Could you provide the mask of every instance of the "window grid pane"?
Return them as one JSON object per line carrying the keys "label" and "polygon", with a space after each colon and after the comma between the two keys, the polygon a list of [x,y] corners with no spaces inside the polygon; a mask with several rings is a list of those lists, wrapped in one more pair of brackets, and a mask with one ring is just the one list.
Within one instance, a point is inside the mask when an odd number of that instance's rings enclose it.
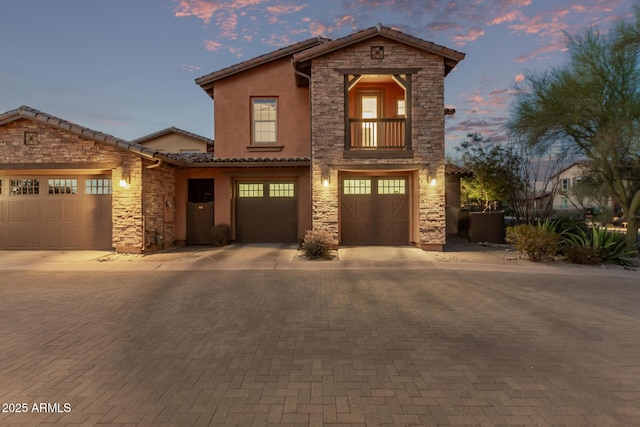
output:
{"label": "window grid pane", "polygon": [[98,195],[107,194],[112,194],[112,180],[109,178],[93,178],[85,180],[85,190],[86,194]]}
{"label": "window grid pane", "polygon": [[263,184],[259,183],[240,183],[238,186],[238,197],[240,198],[263,197]]}
{"label": "window grid pane", "polygon": [[378,182],[378,194],[405,194],[406,190],[405,185],[406,180],[402,179],[379,179]]}
{"label": "window grid pane", "polygon": [[39,194],[40,179],[10,179],[11,190],[11,194],[19,195],[23,195],[27,194],[31,195],[35,195]]}
{"label": "window grid pane", "polygon": [[277,101],[274,99],[253,99],[253,143],[276,143],[277,115]]}
{"label": "window grid pane", "polygon": [[270,183],[269,186],[269,193],[271,197],[295,197],[294,187],[294,183]]}
{"label": "window grid pane", "polygon": [[342,182],[344,183],[344,188],[343,190],[345,195],[354,194],[371,194],[371,179],[346,179]]}
{"label": "window grid pane", "polygon": [[48,179],[48,190],[49,194],[77,194],[78,183],[76,179]]}

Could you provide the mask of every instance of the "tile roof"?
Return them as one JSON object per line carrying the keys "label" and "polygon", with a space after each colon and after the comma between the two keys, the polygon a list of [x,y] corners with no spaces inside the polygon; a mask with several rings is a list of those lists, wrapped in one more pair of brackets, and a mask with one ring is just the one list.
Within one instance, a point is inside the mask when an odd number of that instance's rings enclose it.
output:
{"label": "tile roof", "polygon": [[214,146],[214,140],[197,134],[193,133],[174,127],[171,127],[136,139],[131,141],[132,143],[141,144],[148,141],[158,137],[166,135],[171,133],[175,133],[191,137],[202,141],[206,143],[210,146]]}
{"label": "tile roof", "polygon": [[438,44],[424,40],[378,24],[377,26],[366,29],[332,41],[327,42],[294,54],[293,58],[296,65],[306,62],[318,57],[368,39],[377,36],[382,36],[387,38],[445,58],[445,76],[454,68],[457,63],[465,58],[465,54]]}
{"label": "tile roof", "polygon": [[317,45],[327,42],[331,40],[321,37],[314,37],[282,48],[271,52],[216,71],[196,79],[195,82],[212,97],[213,86],[216,81],[233,75],[270,62],[277,59],[283,58]]}
{"label": "tile roof", "polygon": [[168,158],[157,151],[132,142],[126,141],[111,135],[87,128],[51,115],[30,107],[24,105],[16,109],[0,114],[0,126],[16,120],[23,119],[31,120],[37,122],[77,135],[81,137],[111,146],[123,151],[128,151],[149,159],[158,159],[168,161]]}
{"label": "tile roof", "polygon": [[473,172],[471,170],[464,167],[458,166],[453,164],[447,163],[445,166],[445,174],[448,175],[458,175],[462,177],[471,177],[473,176]]}
{"label": "tile roof", "polygon": [[301,166],[309,166],[311,160],[309,157],[291,158],[216,158],[213,153],[167,153],[166,155],[182,166],[190,167],[258,167]]}

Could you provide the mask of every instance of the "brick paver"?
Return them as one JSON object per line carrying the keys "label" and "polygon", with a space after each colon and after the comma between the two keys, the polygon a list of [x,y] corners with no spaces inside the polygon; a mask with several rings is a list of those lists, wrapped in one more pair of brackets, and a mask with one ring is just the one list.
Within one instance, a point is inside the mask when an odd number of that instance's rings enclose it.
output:
{"label": "brick paver", "polygon": [[[3,272],[0,289],[0,399],[6,412],[11,404],[27,403],[27,413],[0,413],[0,425],[427,425],[640,425],[640,287],[634,278],[609,281],[592,277],[422,270],[338,270],[334,271],[205,271],[179,272]],[[66,402],[72,411],[64,413]]]}

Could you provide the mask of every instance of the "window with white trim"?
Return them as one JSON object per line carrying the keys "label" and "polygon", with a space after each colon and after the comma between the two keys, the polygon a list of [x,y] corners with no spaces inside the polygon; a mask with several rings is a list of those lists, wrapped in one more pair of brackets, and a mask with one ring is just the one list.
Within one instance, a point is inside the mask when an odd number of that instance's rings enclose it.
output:
{"label": "window with white trim", "polygon": [[567,190],[569,187],[569,179],[562,179],[561,186],[562,190]]}
{"label": "window with white trim", "polygon": [[566,198],[562,198],[562,199],[561,203],[562,209],[568,209],[568,199]]}
{"label": "window with white trim", "polygon": [[273,98],[254,98],[252,101],[252,144],[273,144],[277,142],[277,99]]}

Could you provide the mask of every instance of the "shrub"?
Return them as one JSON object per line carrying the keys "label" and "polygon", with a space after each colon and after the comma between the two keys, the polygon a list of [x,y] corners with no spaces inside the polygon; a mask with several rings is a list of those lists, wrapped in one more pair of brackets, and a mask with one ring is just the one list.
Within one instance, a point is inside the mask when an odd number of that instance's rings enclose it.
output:
{"label": "shrub", "polygon": [[630,265],[631,263],[623,258],[635,254],[637,250],[628,248],[625,235],[617,232],[612,232],[605,229],[594,226],[590,230],[586,231],[580,229],[573,232],[565,233],[565,241],[567,257],[570,262],[583,263],[586,254],[597,254],[600,262],[596,262],[595,255],[591,255],[586,258],[593,257],[593,264],[602,263],[617,263],[621,265]]}
{"label": "shrub", "polygon": [[314,259],[320,258],[325,259],[330,259],[331,257],[332,239],[328,232],[316,230],[307,230],[305,234],[302,247],[306,257]]}
{"label": "shrub", "polygon": [[518,225],[507,228],[506,237],[507,242],[513,244],[514,248],[525,253],[531,261],[537,262],[549,260],[556,255],[560,246],[561,236],[555,232],[555,224],[548,221],[537,225],[527,224]]}
{"label": "shrub", "polygon": [[230,238],[230,228],[228,224],[216,224],[213,229],[213,244],[216,246],[224,246],[229,244]]}
{"label": "shrub", "polygon": [[602,258],[598,249],[591,246],[574,245],[570,244],[565,246],[565,253],[568,261],[575,264],[593,265],[602,264]]}

